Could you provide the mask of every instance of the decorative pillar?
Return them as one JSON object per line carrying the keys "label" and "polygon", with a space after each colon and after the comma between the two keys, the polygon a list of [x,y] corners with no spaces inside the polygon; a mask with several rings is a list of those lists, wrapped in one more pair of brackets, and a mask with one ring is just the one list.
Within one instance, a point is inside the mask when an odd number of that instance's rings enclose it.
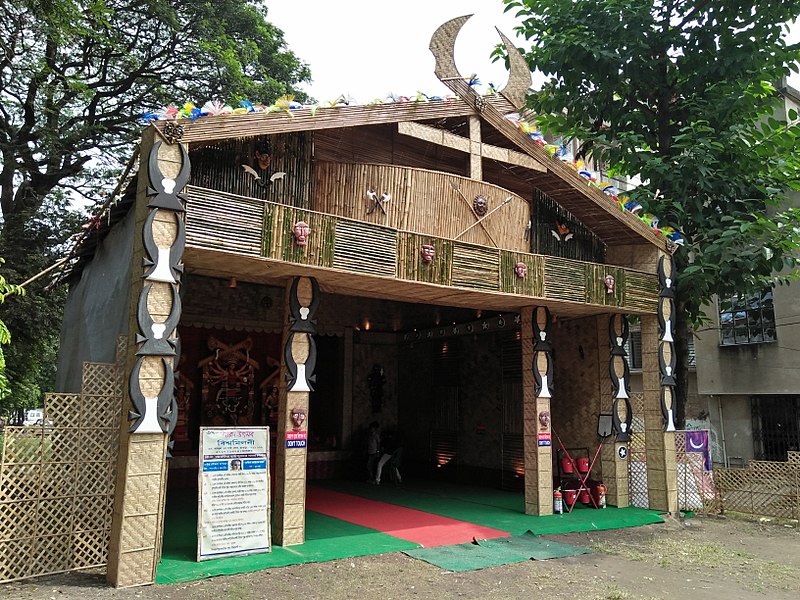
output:
{"label": "decorative pillar", "polygon": [[658,270],[661,287],[659,297],[658,312],[656,316],[643,316],[641,321],[645,433],[649,508],[675,513],[678,509],[677,474],[673,410],[674,370],[673,333],[672,329],[674,306],[672,283],[672,256],[662,255],[658,263]]}
{"label": "decorative pillar", "polygon": [[[618,507],[629,506],[628,446],[632,416],[632,408],[629,400],[630,386],[630,372],[625,348],[629,335],[629,324],[625,315],[611,314],[606,329],[603,317],[598,319],[598,336],[600,340],[605,336],[608,341],[609,353],[609,374],[611,382],[611,394],[601,390],[604,408],[603,412],[611,414],[612,427],[611,434],[601,449],[603,481],[607,488],[607,502]],[[604,344],[598,344],[601,349]]]}
{"label": "decorative pillar", "polygon": [[676,381],[674,377],[676,358],[674,351],[673,325],[674,321],[674,294],[672,270],[673,265],[671,256],[661,256],[658,265],[658,274],[660,286],[658,310],[659,334],[659,370],[661,377],[661,402],[662,414],[665,421],[665,431],[675,431],[674,413],[675,389]]}
{"label": "decorative pillar", "polygon": [[313,335],[316,331],[316,322],[314,318],[320,299],[319,287],[315,279],[295,277],[287,291],[287,324],[284,329],[283,340],[284,353],[281,370],[283,375],[279,406],[276,457],[275,507],[273,542],[277,545],[286,546],[302,544],[305,540],[305,517],[307,438],[309,411],[309,393],[315,380],[314,370],[317,353]]}
{"label": "decorative pillar", "polygon": [[183,198],[180,193],[189,180],[190,167],[187,149],[179,142],[183,128],[169,122],[161,135],[165,141],[154,141],[156,127],[151,127],[144,136],[136,209],[136,227],[142,234],[134,238],[134,266],[131,284],[131,320],[129,330],[138,332],[129,338],[127,401],[130,407],[121,435],[107,577],[116,588],[154,583],[162,544],[169,438],[177,422],[174,369],[178,363],[179,345],[176,330],[181,314],[179,288],[183,267],[181,261],[185,243]]}
{"label": "decorative pillar", "polygon": [[547,515],[553,513],[553,500],[552,433],[550,429],[550,404],[553,368],[552,359],[552,346],[549,340],[552,325],[550,311],[545,307],[526,307],[521,310],[521,344],[523,384],[523,422],[524,440],[523,444],[525,477],[525,513],[531,515]]}

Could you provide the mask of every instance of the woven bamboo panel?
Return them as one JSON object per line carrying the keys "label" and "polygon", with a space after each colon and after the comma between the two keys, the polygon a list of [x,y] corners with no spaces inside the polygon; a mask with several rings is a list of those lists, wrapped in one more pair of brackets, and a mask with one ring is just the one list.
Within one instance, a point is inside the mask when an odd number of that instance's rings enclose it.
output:
{"label": "woven bamboo panel", "polygon": [[353,221],[342,221],[337,222],[334,249],[333,267],[353,272],[364,273],[394,277],[396,273],[397,253],[397,234],[394,230],[381,227],[369,226]]}
{"label": "woven bamboo panel", "polygon": [[102,363],[84,362],[82,372],[82,385],[81,390],[82,394],[113,397],[121,395],[122,391],[122,383],[119,377],[116,366],[111,364]]}
{"label": "woven bamboo panel", "polygon": [[128,587],[136,585],[141,585],[142,579],[142,573],[153,573],[155,557],[152,548],[146,548],[146,549],[125,553],[124,558],[120,565],[116,583],[116,587]]}
{"label": "woven bamboo panel", "polygon": [[499,255],[498,250],[472,245],[456,243],[453,250],[452,279],[452,285],[465,288],[480,289],[495,291],[499,289]]}
{"label": "woven bamboo panel", "polygon": [[[404,232],[400,234],[398,265],[398,277],[407,280],[446,285],[450,285],[451,281],[450,269],[452,265],[453,243],[449,241]],[[434,247],[434,256],[432,261],[427,264],[422,261],[421,254],[422,245],[430,245]]]}
{"label": "woven bamboo panel", "polygon": [[586,265],[578,262],[548,257],[544,266],[544,297],[551,299],[584,302],[586,297]]}
{"label": "woven bamboo panel", "polygon": [[186,243],[199,247],[222,250],[260,257],[263,225],[263,201],[206,189],[187,186],[186,223]]}
{"label": "woven bamboo panel", "polygon": [[792,519],[800,519],[800,452],[790,452],[788,462],[758,461],[751,461],[747,468],[727,468],[717,467],[714,471],[714,484],[717,500],[715,507],[720,512],[730,511]]}
{"label": "woven bamboo panel", "polygon": [[632,410],[631,433],[631,439],[629,443],[628,469],[629,489],[629,500],[631,505],[643,508],[649,508],[648,486],[646,452],[646,436],[644,422],[644,395],[640,393],[632,393],[629,398]]}
{"label": "woven bamboo panel", "polygon": [[624,280],[624,307],[634,311],[638,310],[653,311],[658,303],[659,288],[657,279],[649,274],[626,270]]}
{"label": "woven bamboo panel", "polygon": [[83,410],[74,410],[74,407],[81,405],[79,394],[49,394],[50,401],[45,408],[44,420],[56,428],[61,428],[80,427],[82,418]]}
{"label": "woven bamboo panel", "polygon": [[78,531],[73,534],[72,563],[74,569],[84,569],[104,564],[107,559],[107,552],[110,542],[110,533],[108,528],[82,531]]}
{"label": "woven bamboo panel", "polygon": [[[84,363],[82,394],[48,394],[44,400],[45,427],[7,427],[4,432],[2,454],[0,461],[0,557],[0,581],[10,581],[36,576],[105,565],[108,556],[114,489],[114,474],[118,450],[118,429],[122,406],[120,365]],[[122,339],[117,348],[127,346]]]}

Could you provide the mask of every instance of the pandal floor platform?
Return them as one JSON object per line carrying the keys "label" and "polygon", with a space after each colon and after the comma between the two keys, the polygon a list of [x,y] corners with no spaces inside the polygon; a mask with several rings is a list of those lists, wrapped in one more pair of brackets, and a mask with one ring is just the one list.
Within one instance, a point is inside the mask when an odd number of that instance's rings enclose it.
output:
{"label": "pandal floor platform", "polygon": [[158,566],[156,582],[165,584],[192,581],[215,576],[249,572],[304,563],[321,562],[344,558],[469,543],[474,539],[499,539],[531,533],[541,535],[631,527],[664,522],[658,512],[634,507],[597,509],[578,507],[569,514],[538,517],[525,515],[523,493],[427,481],[404,482],[401,486],[373,486],[367,483],[351,481],[326,481],[309,484],[306,515],[306,541],[302,545],[287,547],[274,546],[269,553],[223,558],[200,562],[196,562],[196,494],[168,494],[162,558]]}

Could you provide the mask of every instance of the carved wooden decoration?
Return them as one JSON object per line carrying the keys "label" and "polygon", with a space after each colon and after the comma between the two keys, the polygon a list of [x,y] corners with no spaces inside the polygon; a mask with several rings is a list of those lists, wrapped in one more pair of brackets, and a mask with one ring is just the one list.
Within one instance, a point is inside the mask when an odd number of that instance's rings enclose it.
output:
{"label": "carved wooden decoration", "polygon": [[159,161],[159,151],[163,143],[158,141],[150,148],[147,165],[148,181],[147,192],[149,212],[143,224],[142,240],[146,256],[142,259],[144,284],[139,295],[136,314],[139,331],[136,337],[136,362],[128,379],[128,388],[133,408],[129,411],[130,433],[172,433],[176,426],[178,410],[175,395],[175,371],[178,355],[178,342],[176,330],[181,314],[181,301],[178,288],[183,270],[181,262],[185,244],[185,231],[182,214],[185,210],[181,192],[191,176],[188,152],[183,145],[178,145],[181,161],[174,177],[164,176]]}
{"label": "carved wooden decoration", "polygon": [[552,321],[549,309],[545,307],[535,307],[533,314],[532,324],[534,339],[534,351],[532,368],[535,384],[536,397],[551,398],[551,390],[553,375],[552,352],[552,345],[548,338],[551,331],[551,325]]}
{"label": "carved wooden decoration", "polygon": [[289,303],[290,315],[290,332],[284,350],[284,357],[286,364],[287,391],[292,392],[313,391],[312,384],[316,381],[314,372],[317,355],[316,345],[312,336],[316,331],[314,316],[319,305],[320,293],[317,281],[313,278],[307,278],[310,283],[310,288],[305,295],[311,298],[304,302],[299,289],[301,278],[297,277],[293,281],[290,291]]}
{"label": "carved wooden decoration", "polygon": [[673,264],[671,256],[663,256],[659,259],[658,268],[658,276],[660,285],[658,309],[659,335],[660,342],[658,349],[658,354],[661,378],[661,404],[662,414],[665,420],[665,431],[675,431],[674,412],[674,402],[675,396],[674,389],[676,382],[674,377],[676,358],[674,351],[674,341],[672,331],[674,308],[674,287]]}
{"label": "carved wooden decoration", "polygon": [[629,334],[629,327],[626,315],[613,314],[610,319],[609,324],[610,358],[609,367],[609,372],[613,388],[612,420],[617,442],[626,442],[630,440],[630,430],[632,419],[632,408],[629,400],[630,390],[630,372],[625,349]]}

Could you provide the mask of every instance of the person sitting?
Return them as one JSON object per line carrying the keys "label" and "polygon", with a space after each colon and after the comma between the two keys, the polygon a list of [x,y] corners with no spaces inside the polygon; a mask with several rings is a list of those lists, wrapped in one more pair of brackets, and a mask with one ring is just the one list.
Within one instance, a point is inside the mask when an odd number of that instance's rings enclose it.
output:
{"label": "person sitting", "polygon": [[369,426],[367,435],[366,448],[367,461],[366,466],[368,477],[368,481],[375,482],[376,468],[377,464],[380,458],[380,450],[381,444],[380,427],[378,421],[373,421]]}
{"label": "person sitting", "polygon": [[383,434],[382,439],[382,446],[381,457],[377,464],[375,476],[374,484],[380,485],[383,468],[388,464],[390,468],[396,484],[402,483],[402,478],[400,474],[399,467],[402,455],[402,450],[401,438],[398,432],[390,431]]}

